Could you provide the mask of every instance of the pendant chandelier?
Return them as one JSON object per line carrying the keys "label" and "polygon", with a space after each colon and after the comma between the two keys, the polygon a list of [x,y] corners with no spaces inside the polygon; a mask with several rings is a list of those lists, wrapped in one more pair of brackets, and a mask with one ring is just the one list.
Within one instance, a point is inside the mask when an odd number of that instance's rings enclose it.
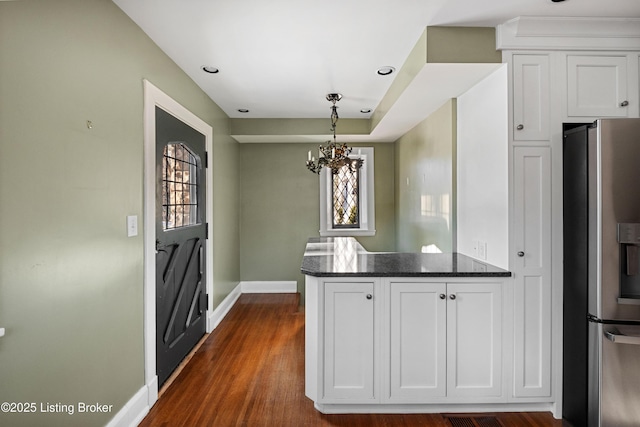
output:
{"label": "pendant chandelier", "polygon": [[350,158],[349,155],[353,150],[344,143],[340,144],[336,143],[336,126],[338,118],[336,102],[342,98],[342,95],[338,93],[328,93],[326,99],[332,103],[331,110],[331,129],[333,133],[333,140],[327,141],[325,145],[319,146],[319,158],[316,160],[315,156],[312,156],[311,151],[308,152],[308,158],[306,165],[309,170],[314,173],[319,174],[323,167],[327,167],[331,169],[332,173],[337,173],[343,166],[348,166],[351,171],[354,172],[361,168],[363,164],[363,160],[359,158]]}

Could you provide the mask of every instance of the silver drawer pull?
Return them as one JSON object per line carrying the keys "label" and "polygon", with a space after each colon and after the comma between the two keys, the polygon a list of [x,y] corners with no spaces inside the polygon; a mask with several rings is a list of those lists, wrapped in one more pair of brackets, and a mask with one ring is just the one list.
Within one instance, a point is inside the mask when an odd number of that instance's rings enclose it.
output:
{"label": "silver drawer pull", "polygon": [[522,124],[518,124],[520,125],[517,125],[516,129],[518,130],[522,130],[524,129],[524,125]]}
{"label": "silver drawer pull", "polygon": [[366,297],[367,300],[371,300],[373,298],[372,294],[367,294]]}
{"label": "silver drawer pull", "polygon": [[626,99],[624,102],[623,100],[620,104],[620,107],[625,107],[629,105],[629,103]]}

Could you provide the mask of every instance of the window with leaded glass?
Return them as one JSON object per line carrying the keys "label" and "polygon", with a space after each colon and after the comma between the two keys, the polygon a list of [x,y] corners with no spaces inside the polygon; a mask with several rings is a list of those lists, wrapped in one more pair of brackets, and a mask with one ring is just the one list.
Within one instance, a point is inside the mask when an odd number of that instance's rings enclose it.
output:
{"label": "window with leaded glass", "polygon": [[359,180],[359,170],[352,171],[349,166],[344,166],[332,174],[332,189],[333,223],[333,228],[358,228],[360,223],[359,217],[360,213]]}
{"label": "window with leaded glass", "polygon": [[357,172],[350,171],[348,167],[343,167],[335,173],[329,168],[323,168],[320,174],[320,231],[320,236],[326,237],[337,236],[373,236],[376,232],[375,227],[374,152],[373,147],[358,147],[356,155],[352,153],[351,157],[357,157],[363,160],[363,165]]}
{"label": "window with leaded glass", "polygon": [[182,143],[168,143],[163,150],[162,191],[163,195],[162,214],[163,229],[168,230],[198,224],[198,209],[197,198],[198,190],[197,177],[198,169],[196,156]]}

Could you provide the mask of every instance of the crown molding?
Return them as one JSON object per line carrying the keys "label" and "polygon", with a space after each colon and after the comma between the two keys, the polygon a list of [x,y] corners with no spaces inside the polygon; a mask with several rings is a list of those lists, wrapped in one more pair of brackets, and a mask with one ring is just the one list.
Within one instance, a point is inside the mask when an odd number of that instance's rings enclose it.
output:
{"label": "crown molding", "polygon": [[597,18],[575,17],[518,17],[496,26],[496,49],[501,50],[531,49],[552,50],[617,50],[621,51],[640,50],[640,18]]}

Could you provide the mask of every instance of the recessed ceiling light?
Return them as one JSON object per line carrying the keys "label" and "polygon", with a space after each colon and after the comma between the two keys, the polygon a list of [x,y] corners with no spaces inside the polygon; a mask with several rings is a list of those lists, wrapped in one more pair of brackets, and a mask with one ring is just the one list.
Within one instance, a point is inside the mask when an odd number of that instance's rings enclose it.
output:
{"label": "recessed ceiling light", "polygon": [[241,113],[247,113],[250,111],[247,109],[242,108],[237,110],[237,111]]}
{"label": "recessed ceiling light", "polygon": [[361,109],[360,112],[364,114],[372,113],[371,112],[372,110],[370,109]]}
{"label": "recessed ceiling light", "polygon": [[213,74],[219,73],[219,69],[211,66],[202,66],[201,68],[204,72],[208,73]]}
{"label": "recessed ceiling light", "polygon": [[392,74],[395,70],[395,68],[390,66],[385,66],[383,67],[382,67],[377,70],[377,74],[384,76]]}

